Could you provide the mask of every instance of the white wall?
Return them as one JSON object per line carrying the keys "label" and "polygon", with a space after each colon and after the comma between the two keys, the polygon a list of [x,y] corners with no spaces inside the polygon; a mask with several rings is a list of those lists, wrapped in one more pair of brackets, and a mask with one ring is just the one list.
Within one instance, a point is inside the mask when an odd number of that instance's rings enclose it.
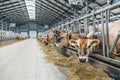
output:
{"label": "white wall", "polygon": [[21,32],[21,35],[24,36],[28,37],[28,33],[26,32]]}

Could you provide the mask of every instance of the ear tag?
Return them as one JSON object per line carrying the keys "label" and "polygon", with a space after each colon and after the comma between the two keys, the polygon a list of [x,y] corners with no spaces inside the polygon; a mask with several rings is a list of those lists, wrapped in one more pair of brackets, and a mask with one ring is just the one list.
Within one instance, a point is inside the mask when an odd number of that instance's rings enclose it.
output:
{"label": "ear tag", "polygon": [[96,46],[96,43],[93,43],[93,46]]}
{"label": "ear tag", "polygon": [[75,46],[74,42],[73,44],[72,42],[72,46]]}

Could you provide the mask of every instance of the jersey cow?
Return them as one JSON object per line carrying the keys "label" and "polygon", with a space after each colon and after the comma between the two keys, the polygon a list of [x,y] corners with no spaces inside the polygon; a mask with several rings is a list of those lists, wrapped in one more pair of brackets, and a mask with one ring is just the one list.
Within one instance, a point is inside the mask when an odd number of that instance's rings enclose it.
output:
{"label": "jersey cow", "polygon": [[52,37],[51,35],[43,35],[45,36],[40,35],[38,38],[39,41],[46,45],[49,45],[47,44],[51,43]]}
{"label": "jersey cow", "polygon": [[[115,22],[110,22],[109,25],[109,47],[111,48],[112,45],[120,30],[120,21],[113,21]],[[119,39],[115,47],[111,53],[110,51],[110,57],[114,59],[116,58],[116,54],[119,54],[120,52],[120,41]],[[96,31],[102,32],[100,31],[102,31],[102,27],[101,24],[97,26]],[[106,34],[106,30],[105,29],[105,34]],[[105,36],[106,39],[106,35]],[[101,41],[102,41],[102,40],[101,39]]]}
{"label": "jersey cow", "polygon": [[92,50],[93,46],[96,46],[101,42],[97,39],[90,39],[92,32],[90,33],[85,37],[80,37],[76,40],[74,39],[69,40],[69,44],[73,46],[78,50],[78,54],[77,55],[79,59],[80,62],[87,62],[88,61],[88,57],[90,53]]}
{"label": "jersey cow", "polygon": [[[76,40],[73,39],[69,40],[69,44],[76,47],[74,48],[77,48],[78,52],[78,54],[77,54],[79,58],[79,61],[83,62],[87,62],[88,61],[88,57],[90,53],[90,51],[92,51],[93,46],[97,46],[101,41],[102,43],[102,40],[96,39],[91,39],[92,35],[93,37],[93,32],[91,29],[91,32],[86,36],[88,37],[80,37]],[[110,22],[109,25],[109,47],[111,48],[112,45],[117,36],[119,31],[120,31],[120,21],[116,21],[114,22]],[[115,47],[111,53],[110,51],[110,57],[114,59],[116,58],[116,54],[119,54],[120,52],[120,41],[119,39]],[[102,32],[102,27],[100,23],[96,28],[96,31],[101,32]],[[105,29],[105,34],[106,34],[106,30]],[[106,38],[106,35],[105,36],[104,34],[105,38]]]}
{"label": "jersey cow", "polygon": [[60,47],[60,48],[64,46],[68,46],[69,44],[69,40],[71,39],[75,39],[75,40],[79,38],[79,32],[73,32],[69,33],[61,30],[57,28],[54,28],[53,30],[54,36],[53,34],[54,40],[54,44],[56,47]]}

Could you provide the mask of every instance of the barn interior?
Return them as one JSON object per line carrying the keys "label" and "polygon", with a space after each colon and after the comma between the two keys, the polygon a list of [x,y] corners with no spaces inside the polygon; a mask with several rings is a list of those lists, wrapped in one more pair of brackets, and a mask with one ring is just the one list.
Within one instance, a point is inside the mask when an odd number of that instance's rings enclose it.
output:
{"label": "barn interior", "polygon": [[[71,32],[79,32],[79,33],[84,35],[89,33],[89,27],[92,26],[94,33],[95,38],[101,39],[102,41],[102,52],[99,52],[103,54],[99,54],[96,50],[96,48],[95,48],[92,50],[96,53],[91,55],[94,59],[98,58],[98,60],[102,61],[111,65],[113,65],[113,67],[110,66],[109,68],[111,69],[107,70],[106,69],[105,65],[103,69],[104,70],[105,70],[109,73],[111,73],[116,74],[120,73],[120,52],[114,52],[115,56],[117,56],[115,59],[111,58],[109,53],[112,52],[116,45],[119,40],[120,34],[120,32],[114,32],[118,34],[114,39],[113,39],[111,48],[109,45],[110,38],[109,40],[110,35],[109,30],[109,23],[119,22],[120,20],[120,0],[0,0],[0,42],[1,42],[7,41],[15,39],[16,34],[17,35],[24,36],[24,37],[36,39],[39,35],[44,34],[49,34],[49,31],[55,27],[57,27],[65,31]],[[101,32],[97,32],[96,29],[97,28],[99,27],[100,24],[102,26],[102,30]],[[92,60],[91,58],[91,63],[97,63]],[[101,69],[100,65],[95,65],[95,67],[100,67]],[[120,79],[120,77],[117,76],[118,80]],[[104,36],[105,34],[106,36],[106,37]],[[112,68],[115,67],[117,68]],[[117,72],[115,71],[118,70]]]}
{"label": "barn interior", "polygon": [[[104,11],[104,9],[102,9],[108,5],[112,6],[114,5],[110,5],[109,0],[80,0],[83,2],[77,4],[79,5],[69,4],[69,0],[1,0],[0,3],[0,25],[1,23],[0,29],[6,31],[12,31],[18,33],[20,33],[29,37],[32,37],[32,34],[37,35],[33,37],[39,36],[38,35],[39,33],[44,32],[54,27],[55,26],[65,26],[63,27],[67,28],[67,26],[73,26],[69,28],[76,26],[75,28],[78,28],[79,21],[82,15],[91,17],[90,16],[93,14],[94,15],[96,11],[101,12],[99,11]],[[110,21],[117,20],[119,20],[119,6],[116,5],[112,10],[110,10],[109,16],[111,17]],[[94,24],[99,23],[101,18],[99,14],[94,18],[97,20],[93,21],[93,17],[87,19],[87,20],[84,21],[89,24],[85,24],[83,20],[80,22],[81,24],[86,26]],[[118,0],[113,0],[111,3],[111,4],[116,2]],[[72,22],[76,21],[75,22],[75,23]],[[71,25],[68,25],[69,23]],[[104,15],[105,17],[105,14]]]}

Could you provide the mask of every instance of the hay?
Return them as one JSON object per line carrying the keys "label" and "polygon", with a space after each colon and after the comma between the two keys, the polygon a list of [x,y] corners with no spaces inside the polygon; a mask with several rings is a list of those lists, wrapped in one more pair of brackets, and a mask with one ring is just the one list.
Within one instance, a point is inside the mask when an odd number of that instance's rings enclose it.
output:
{"label": "hay", "polygon": [[115,80],[111,78],[106,74],[106,73],[99,69],[97,69],[93,67],[88,63],[81,63],[76,59],[79,59],[75,56],[72,56],[68,58],[63,56],[55,50],[53,46],[52,45],[44,46],[43,44],[39,43],[41,45],[44,52],[46,54],[45,59],[49,62],[53,63],[63,69],[67,75],[68,76],[68,80]]}
{"label": "hay", "polygon": [[0,42],[0,47],[1,47],[5,46],[10,45],[17,42],[21,41],[23,40],[12,40],[8,41]]}

